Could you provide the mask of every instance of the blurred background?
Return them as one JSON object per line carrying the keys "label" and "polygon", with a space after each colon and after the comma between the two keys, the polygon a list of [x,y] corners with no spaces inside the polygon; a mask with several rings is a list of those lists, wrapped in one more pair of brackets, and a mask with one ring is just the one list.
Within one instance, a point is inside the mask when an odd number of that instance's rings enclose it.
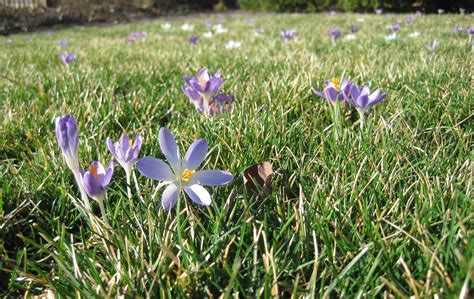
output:
{"label": "blurred background", "polygon": [[238,10],[272,12],[318,12],[331,10],[341,12],[349,11],[360,12],[373,12],[378,8],[383,8],[385,12],[414,12],[418,10],[427,13],[438,13],[439,8],[448,13],[452,12],[459,13],[460,8],[466,9],[466,13],[471,12],[474,5],[474,1],[461,0],[443,1],[402,0],[397,1],[391,0],[193,0],[79,0],[0,0],[0,34],[6,34],[17,31],[25,31],[57,24],[98,22],[127,22],[139,18],[147,18],[166,15],[182,15],[199,12],[225,12]]}

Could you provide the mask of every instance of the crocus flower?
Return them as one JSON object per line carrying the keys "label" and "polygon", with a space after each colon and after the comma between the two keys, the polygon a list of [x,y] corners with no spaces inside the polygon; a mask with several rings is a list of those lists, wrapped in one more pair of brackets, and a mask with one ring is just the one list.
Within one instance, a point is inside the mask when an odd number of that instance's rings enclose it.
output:
{"label": "crocus flower", "polygon": [[115,162],[111,161],[108,166],[106,170],[101,163],[97,161],[93,161],[90,166],[89,170],[83,174],[83,186],[87,194],[93,199],[97,200],[98,202],[102,200],[107,190],[109,184],[111,180],[114,169],[114,163]]}
{"label": "crocus flower", "polygon": [[336,28],[330,28],[328,31],[328,35],[332,38],[335,43],[338,37],[339,38],[341,34],[341,32]]}
{"label": "crocus flower", "polygon": [[467,27],[466,32],[468,33],[469,37],[473,36],[474,34],[474,28],[470,27]]}
{"label": "crocus flower", "polygon": [[220,34],[227,33],[228,31],[228,29],[224,27],[220,24],[218,24],[213,27],[213,30],[214,28],[216,34]]}
{"label": "crocus flower", "polygon": [[218,92],[221,87],[223,83],[220,72],[218,72],[214,75],[209,73],[206,68],[202,68],[199,73],[197,77],[190,78],[186,76],[184,78],[185,83],[189,86],[186,87],[182,86],[182,90],[185,94],[195,105],[199,111],[202,111],[206,114],[208,114],[209,108],[209,103],[213,96]]}
{"label": "crocus flower", "polygon": [[341,95],[343,91],[348,91],[352,84],[345,78],[343,78],[341,83],[339,86],[339,79],[335,78],[329,81],[325,81],[323,84],[323,91],[321,92],[316,90],[312,87],[312,92],[319,97],[325,99],[329,100],[330,102],[334,104],[338,101],[343,102],[345,98]]}
{"label": "crocus flower", "polygon": [[443,14],[445,12],[444,9],[438,9],[438,14]]}
{"label": "crocus flower", "polygon": [[415,20],[416,19],[412,16],[408,16],[405,21],[407,22],[405,23],[413,23]]}
{"label": "crocus flower", "polygon": [[281,35],[285,41],[288,41],[292,39],[296,36],[297,32],[298,31],[294,29],[290,29],[288,30],[283,30],[281,31]]}
{"label": "crocus flower", "polygon": [[211,38],[213,34],[211,31],[209,31],[204,33],[203,32],[203,37],[206,38]]}
{"label": "crocus flower", "polygon": [[371,94],[369,87],[365,85],[359,89],[353,84],[351,84],[350,87],[342,91],[343,96],[348,103],[359,111],[360,114],[365,112],[375,105],[381,102],[386,96],[386,94],[379,95],[381,92],[379,88]]}
{"label": "crocus flower", "polygon": [[422,12],[419,10],[417,10],[415,14],[415,16],[422,16]]}
{"label": "crocus flower", "polygon": [[461,33],[463,30],[462,26],[458,25],[456,26],[455,27],[454,32],[457,33]]}
{"label": "crocus flower", "polygon": [[344,36],[344,40],[348,41],[353,40],[357,39],[356,38],[356,35],[351,33],[352,34],[346,34],[348,35]]}
{"label": "crocus flower", "polygon": [[78,129],[76,121],[74,117],[70,115],[64,115],[56,118],[55,123],[55,128],[56,138],[58,142],[67,165],[75,175],[79,174],[80,170],[78,154]]}
{"label": "crocus flower", "polygon": [[146,38],[147,34],[146,32],[136,31],[138,32],[134,32],[130,33],[127,39],[127,42],[130,44],[134,42],[139,38],[141,38],[142,41]]}
{"label": "crocus flower", "polygon": [[385,36],[385,40],[387,41],[391,41],[397,39],[397,37],[396,33],[392,33],[389,35]]}
{"label": "crocus flower", "polygon": [[261,36],[259,35],[263,34],[264,30],[261,28],[256,28],[252,30],[253,34],[256,36]]}
{"label": "crocus flower", "polygon": [[409,36],[411,38],[416,38],[420,36],[420,32],[415,31],[415,32],[410,33]]}
{"label": "crocus flower", "polygon": [[213,27],[213,23],[209,21],[205,23],[206,28],[211,29]]}
{"label": "crocus flower", "polygon": [[129,174],[138,158],[142,142],[142,137],[137,133],[134,140],[129,138],[127,134],[123,134],[117,143],[116,141],[115,145],[110,138],[107,138],[107,145],[109,150],[113,156],[125,170]]}
{"label": "crocus flower", "polygon": [[229,93],[230,94],[224,93],[219,93],[211,100],[209,110],[209,115],[213,116],[220,113],[226,112],[230,112],[234,101],[234,95]]}
{"label": "crocus flower", "polygon": [[176,141],[171,133],[165,128],[161,128],[159,132],[159,142],[161,150],[168,162],[168,164],[159,159],[151,157],[145,157],[138,160],[137,165],[138,170],[143,176],[160,181],[167,185],[162,195],[162,207],[167,211],[174,207],[178,200],[181,189],[186,193],[191,200],[200,205],[210,205],[212,201],[210,193],[202,186],[219,186],[229,183],[233,178],[232,174],[228,172],[220,170],[196,170],[202,163],[208,151],[208,143],[203,139],[199,139],[192,144],[186,153],[184,159],[180,159],[180,153]]}
{"label": "crocus flower", "polygon": [[68,40],[66,39],[62,39],[59,41],[59,45],[62,46],[67,46],[68,44]]}
{"label": "crocus flower", "polygon": [[51,29],[47,30],[46,30],[45,34],[46,32],[46,35],[51,36],[53,34],[53,30]]}
{"label": "crocus flower", "polygon": [[225,48],[228,49],[232,49],[239,48],[241,46],[241,42],[237,41],[232,40],[228,41],[225,45]]}
{"label": "crocus flower", "polygon": [[359,30],[360,29],[356,26],[351,26],[350,31],[351,29],[351,33],[357,33]]}
{"label": "crocus flower", "polygon": [[74,53],[66,53],[68,54],[62,53],[64,54],[60,54],[59,59],[66,65],[68,65],[76,59],[76,54]]}
{"label": "crocus flower", "polygon": [[194,45],[198,43],[199,37],[197,36],[193,36],[189,37],[189,43],[194,44]]}
{"label": "crocus flower", "polygon": [[356,21],[359,22],[365,22],[365,18],[357,18]]}
{"label": "crocus flower", "polygon": [[166,31],[170,29],[171,29],[172,25],[170,23],[166,22],[166,23],[161,24],[161,28]]}
{"label": "crocus flower", "polygon": [[375,9],[376,14],[379,15],[383,13],[383,8],[379,8]]}
{"label": "crocus flower", "polygon": [[465,13],[465,9],[464,8],[460,8],[459,10],[461,15],[464,15]]}
{"label": "crocus flower", "polygon": [[436,38],[431,44],[429,43],[425,43],[425,47],[432,53],[434,54],[438,48],[440,43],[439,42]]}
{"label": "crocus flower", "polygon": [[392,25],[391,24],[390,28],[393,33],[394,33],[398,32],[400,28],[400,24],[398,23],[396,23]]}
{"label": "crocus flower", "polygon": [[181,30],[186,31],[192,31],[194,29],[194,25],[186,23],[181,26]]}

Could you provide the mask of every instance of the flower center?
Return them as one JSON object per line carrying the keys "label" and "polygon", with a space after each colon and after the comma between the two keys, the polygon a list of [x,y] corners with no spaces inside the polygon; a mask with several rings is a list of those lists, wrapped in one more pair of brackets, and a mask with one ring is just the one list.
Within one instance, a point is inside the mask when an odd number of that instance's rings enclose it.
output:
{"label": "flower center", "polygon": [[334,86],[334,87],[338,92],[339,90],[339,86],[338,82],[339,84],[339,79],[335,78],[334,77],[331,81]]}
{"label": "flower center", "polygon": [[133,139],[130,139],[129,142],[129,146],[132,146],[133,144]]}
{"label": "flower center", "polygon": [[199,78],[198,76],[198,79],[201,85],[204,85],[206,82],[206,78],[204,76],[200,76]]}
{"label": "flower center", "polygon": [[185,169],[182,174],[181,180],[185,182],[188,182],[190,178],[195,172],[195,170],[193,170]]}
{"label": "flower center", "polygon": [[98,172],[97,174],[98,167],[93,165],[90,166],[90,171],[94,176],[97,180],[98,178]]}

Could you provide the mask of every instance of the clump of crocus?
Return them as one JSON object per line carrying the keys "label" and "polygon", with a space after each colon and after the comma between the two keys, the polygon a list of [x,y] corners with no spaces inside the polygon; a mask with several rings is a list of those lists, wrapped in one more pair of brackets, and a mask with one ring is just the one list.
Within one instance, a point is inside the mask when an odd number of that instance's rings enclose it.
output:
{"label": "clump of crocus", "polygon": [[232,49],[239,48],[241,46],[241,42],[239,41],[231,40],[229,41],[225,44],[225,48],[228,49]]}
{"label": "clump of crocus", "polygon": [[350,28],[351,33],[353,33],[353,34],[358,32],[359,30],[360,29],[356,26],[352,25]]}
{"label": "clump of crocus", "polygon": [[405,23],[413,23],[415,20],[416,19],[412,16],[408,16],[405,21],[407,22]]}
{"label": "clump of crocus", "polygon": [[337,39],[341,36],[341,33],[339,29],[335,28],[331,28],[328,30],[328,34],[332,39],[334,43],[338,40]]}
{"label": "clump of crocus", "polygon": [[171,133],[165,128],[161,128],[159,132],[159,144],[162,152],[168,162],[168,164],[159,159],[152,157],[145,157],[138,160],[137,165],[138,170],[144,176],[156,180],[161,181],[167,186],[163,192],[162,197],[162,207],[168,211],[177,204],[182,189],[186,193],[191,200],[198,204],[208,206],[212,201],[210,193],[202,186],[219,186],[229,183],[233,178],[232,174],[228,172],[220,170],[197,170],[202,163],[208,151],[208,145],[205,139],[199,139],[192,144],[186,153],[184,159],[181,159],[179,150],[176,141]]}
{"label": "clump of crocus", "polygon": [[226,112],[230,112],[232,108],[232,106],[234,102],[234,95],[230,93],[229,94],[225,93],[219,93],[211,100],[209,110],[209,115],[213,116],[220,113]]}
{"label": "clump of crocus", "polygon": [[425,46],[432,54],[436,53],[437,50],[440,44],[439,40],[436,39],[432,42],[434,43],[425,43]]}
{"label": "clump of crocus", "polygon": [[188,43],[194,44],[194,45],[198,43],[199,37],[197,36],[192,36],[190,37],[189,37],[188,41],[190,42]]}
{"label": "clump of crocus", "polygon": [[470,27],[467,27],[466,32],[467,32],[469,37],[469,41],[471,41],[472,37],[474,34],[474,28]]}
{"label": "clump of crocus", "polygon": [[83,203],[86,208],[90,211],[90,203],[83,187],[82,180],[81,169],[79,164],[78,147],[79,140],[78,133],[78,129],[76,121],[74,117],[70,115],[64,115],[56,118],[55,123],[55,131],[56,137],[64,159],[67,165],[72,172],[81,194]]}
{"label": "clump of crocus", "polygon": [[252,30],[253,34],[256,36],[261,36],[259,35],[263,34],[264,30],[261,28],[256,28]]}
{"label": "clump of crocus", "polygon": [[185,75],[184,80],[187,86],[181,86],[182,90],[187,97],[193,102],[197,109],[207,115],[209,114],[209,107],[211,99],[215,96],[222,86],[223,83],[220,72],[218,72],[214,75],[208,72],[206,68],[202,68],[196,77],[189,78]]}
{"label": "clump of crocus", "polygon": [[327,100],[333,105],[331,110],[335,126],[334,134],[337,140],[342,134],[342,118],[340,110],[340,102],[344,102],[343,91],[348,91],[352,84],[345,78],[342,79],[341,84],[339,84],[339,79],[335,78],[329,81],[325,81],[323,84],[323,90],[322,92],[315,90],[317,89],[312,88],[312,92],[319,97]]}
{"label": "clump of crocus", "polygon": [[110,138],[107,138],[107,145],[109,150],[113,156],[124,169],[126,174],[127,188],[127,194],[130,199],[131,197],[130,180],[134,164],[136,163],[140,150],[142,142],[142,137],[136,133],[135,140],[131,139],[124,133],[119,140],[119,141],[114,144]]}
{"label": "clump of crocus", "polygon": [[352,83],[349,88],[342,91],[342,93],[347,102],[352,106],[359,112],[360,118],[360,123],[361,129],[363,129],[364,123],[364,114],[372,107],[376,105],[386,98],[386,94],[380,94],[382,90],[378,89],[371,93],[369,87],[365,85],[359,89]]}
{"label": "clump of crocus", "polygon": [[282,38],[286,41],[288,41],[292,39],[296,36],[297,32],[297,30],[293,29],[289,29],[287,30],[282,30],[281,33]]}
{"label": "clump of crocus", "polygon": [[463,30],[462,26],[458,25],[456,25],[454,31],[456,33],[461,33]]}
{"label": "clump of crocus", "polygon": [[147,34],[146,32],[139,31],[130,33],[127,39],[127,43],[131,44],[131,43],[135,42],[138,38],[141,38],[142,41],[146,38]]}
{"label": "clump of crocus", "polygon": [[76,54],[74,53],[61,53],[59,57],[62,62],[66,65],[68,65],[73,62],[76,58]]}
{"label": "clump of crocus", "polygon": [[98,202],[101,212],[103,220],[107,223],[107,217],[106,215],[103,201],[109,184],[111,180],[114,169],[114,163],[115,162],[111,161],[108,166],[106,170],[101,163],[97,161],[93,161],[90,166],[89,170],[82,175],[82,181],[84,189],[88,195],[90,197]]}
{"label": "clump of crocus", "polygon": [[399,23],[395,23],[395,24],[390,25],[390,30],[391,28],[392,33],[396,34],[399,30],[400,29],[400,25]]}
{"label": "clump of crocus", "polygon": [[64,47],[68,45],[68,40],[66,39],[62,39],[59,41],[59,45]]}

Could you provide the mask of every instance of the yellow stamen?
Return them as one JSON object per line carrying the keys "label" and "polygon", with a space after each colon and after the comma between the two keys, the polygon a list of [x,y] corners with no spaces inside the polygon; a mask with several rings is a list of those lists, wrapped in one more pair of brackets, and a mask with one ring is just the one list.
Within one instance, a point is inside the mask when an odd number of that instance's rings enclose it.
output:
{"label": "yellow stamen", "polygon": [[129,142],[129,146],[132,146],[133,144],[133,139],[130,139]]}
{"label": "yellow stamen", "polygon": [[90,172],[94,175],[97,180],[98,178],[98,172],[97,174],[98,167],[93,165],[91,165],[90,168]]}
{"label": "yellow stamen", "polygon": [[185,169],[182,174],[182,178],[181,176],[182,181],[187,182],[188,182],[190,178],[195,172],[195,170],[193,170]]}
{"label": "yellow stamen", "polygon": [[201,85],[204,85],[206,82],[206,78],[205,80],[204,76],[200,76],[199,78],[198,76],[198,79]]}
{"label": "yellow stamen", "polygon": [[330,81],[333,83],[335,89],[338,90],[339,90],[339,84],[338,86],[339,80],[340,79],[334,78]]}

